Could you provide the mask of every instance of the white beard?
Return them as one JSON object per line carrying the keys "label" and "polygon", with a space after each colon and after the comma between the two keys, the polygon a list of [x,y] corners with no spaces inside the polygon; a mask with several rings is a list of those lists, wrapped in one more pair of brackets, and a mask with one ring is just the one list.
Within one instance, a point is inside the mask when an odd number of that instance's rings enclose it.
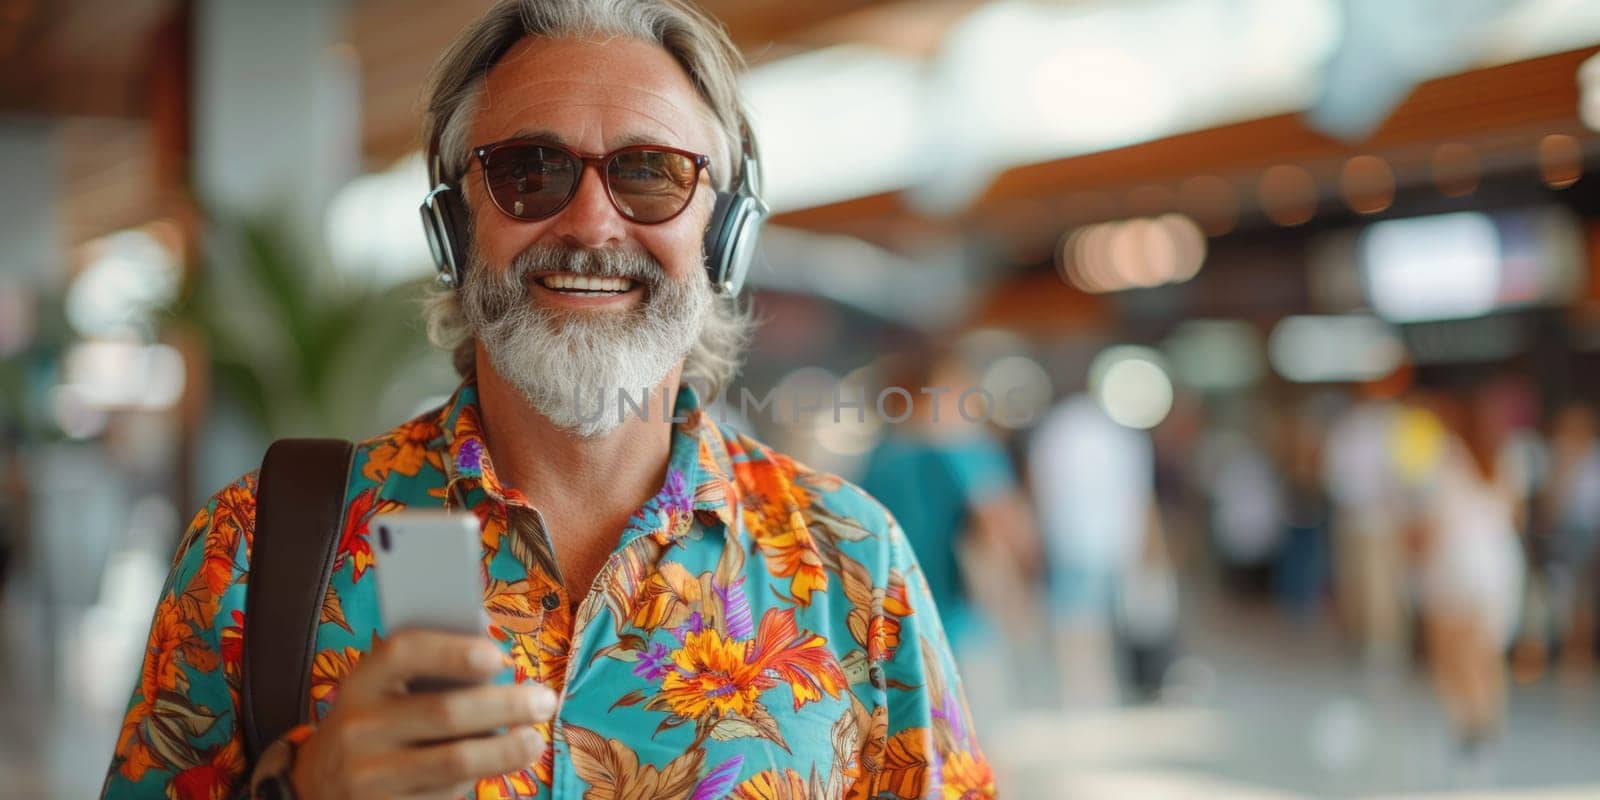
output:
{"label": "white beard", "polygon": [[[624,392],[634,404],[645,392],[653,392],[672,369],[682,363],[698,338],[712,306],[711,287],[698,272],[681,281],[668,278],[658,262],[642,251],[592,250],[540,245],[523,252],[506,268],[488,267],[474,254],[461,294],[462,310],[497,373],[522,393],[533,408],[557,427],[585,438],[607,435],[625,420],[620,397]],[[622,312],[557,310],[541,306],[534,302],[530,274],[550,269],[584,275],[630,278],[643,284],[644,300],[638,307]],[[672,407],[657,396],[648,408]]]}

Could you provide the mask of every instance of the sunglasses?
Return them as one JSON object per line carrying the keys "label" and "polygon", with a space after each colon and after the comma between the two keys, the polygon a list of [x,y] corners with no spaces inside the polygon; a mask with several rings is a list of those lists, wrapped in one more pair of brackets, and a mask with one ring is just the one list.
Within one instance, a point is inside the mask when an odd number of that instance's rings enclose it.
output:
{"label": "sunglasses", "polygon": [[625,147],[600,155],[584,155],[554,143],[524,139],[509,139],[475,148],[475,153],[483,168],[484,183],[494,204],[503,213],[518,220],[537,221],[559,213],[576,194],[585,168],[592,165],[600,176],[610,202],[625,219],[642,224],[662,224],[676,217],[691,203],[701,175],[711,164],[708,156],[665,146],[648,144]]}

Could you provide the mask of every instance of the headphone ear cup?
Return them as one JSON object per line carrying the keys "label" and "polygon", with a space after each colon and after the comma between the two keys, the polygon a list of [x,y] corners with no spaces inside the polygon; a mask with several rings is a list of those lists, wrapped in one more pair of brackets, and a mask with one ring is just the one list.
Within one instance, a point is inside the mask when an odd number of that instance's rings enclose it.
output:
{"label": "headphone ear cup", "polygon": [[729,256],[732,250],[728,247],[730,214],[738,199],[736,194],[718,191],[715,196],[715,202],[705,236],[704,249],[708,278],[715,291],[731,294],[738,292],[736,287],[730,292],[728,285],[729,271]]}
{"label": "headphone ear cup", "polygon": [[466,229],[467,212],[456,190],[443,182],[425,197],[420,209],[423,227],[439,275],[438,282],[453,288],[460,288],[466,269],[467,236]]}
{"label": "headphone ear cup", "polygon": [[725,225],[726,233],[723,280],[725,291],[731,295],[737,295],[742,290],[755,256],[759,230],[766,213],[765,207],[758,199],[741,195],[736,198]]}
{"label": "headphone ear cup", "polygon": [[715,291],[732,296],[740,293],[754,258],[760,228],[769,211],[762,199],[747,193],[742,186],[738,193],[718,192],[716,202],[706,234],[705,247],[708,276]]}

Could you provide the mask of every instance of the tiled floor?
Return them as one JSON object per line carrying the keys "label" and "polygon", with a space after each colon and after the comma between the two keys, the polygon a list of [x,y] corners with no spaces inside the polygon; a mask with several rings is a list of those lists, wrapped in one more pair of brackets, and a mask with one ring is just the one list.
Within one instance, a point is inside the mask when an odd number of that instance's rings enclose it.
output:
{"label": "tiled floor", "polygon": [[1205,676],[1196,702],[1179,706],[1154,706],[1072,715],[1037,711],[1015,715],[989,737],[993,758],[1009,780],[1006,795],[1013,798],[1236,798],[1242,800],[1336,797],[1401,798],[1600,798],[1600,695],[1593,686],[1565,689],[1552,679],[1512,690],[1507,734],[1484,758],[1464,759],[1447,734],[1442,716],[1422,675],[1405,670],[1377,673],[1359,669],[1326,628],[1296,629],[1272,614],[1231,608],[1225,613],[1207,613],[1184,633],[1190,674]]}

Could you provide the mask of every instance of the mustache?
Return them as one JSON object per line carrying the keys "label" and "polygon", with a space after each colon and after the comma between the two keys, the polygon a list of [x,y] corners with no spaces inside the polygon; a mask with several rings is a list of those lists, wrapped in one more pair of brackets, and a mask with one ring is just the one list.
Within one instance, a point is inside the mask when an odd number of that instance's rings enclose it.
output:
{"label": "mustache", "polygon": [[508,277],[520,283],[537,273],[556,271],[586,276],[630,279],[652,286],[659,285],[666,280],[665,270],[655,258],[641,249],[598,249],[573,247],[551,244],[536,244],[519,253],[511,262]]}

